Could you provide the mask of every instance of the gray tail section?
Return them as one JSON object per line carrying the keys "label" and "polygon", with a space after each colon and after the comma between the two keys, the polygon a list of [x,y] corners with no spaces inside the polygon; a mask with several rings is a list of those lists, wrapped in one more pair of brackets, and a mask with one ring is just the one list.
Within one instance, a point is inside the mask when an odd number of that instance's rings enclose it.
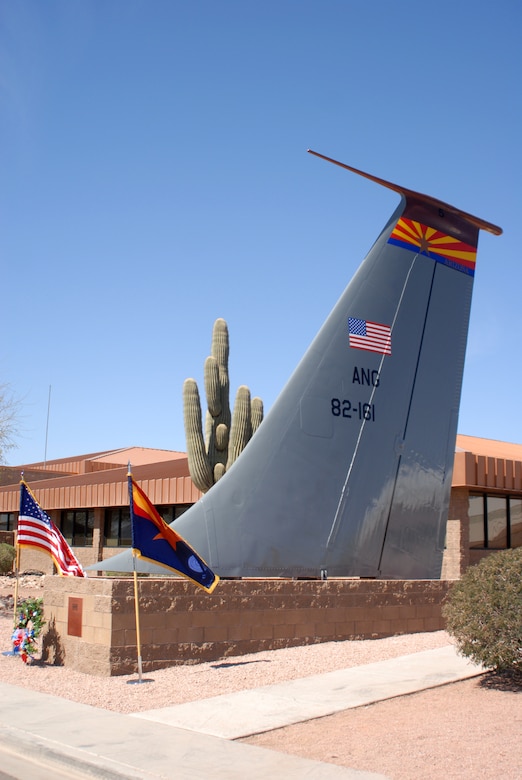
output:
{"label": "gray tail section", "polygon": [[[395,578],[439,578],[450,493],[456,432],[479,229],[499,235],[500,228],[432,198],[395,185],[312,152],[316,155],[399,192],[401,201],[247,447],[226,475],[197,503],[176,521],[175,528],[221,577],[294,577],[349,576]],[[130,550],[90,569],[132,570]],[[138,565],[151,572],[164,570],[139,560]]]}

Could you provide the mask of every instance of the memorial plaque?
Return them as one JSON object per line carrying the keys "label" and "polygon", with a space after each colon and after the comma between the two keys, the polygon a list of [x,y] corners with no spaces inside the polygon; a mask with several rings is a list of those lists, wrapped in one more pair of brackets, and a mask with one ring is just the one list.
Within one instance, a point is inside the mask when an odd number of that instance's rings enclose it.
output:
{"label": "memorial plaque", "polygon": [[68,602],[68,625],[67,629],[68,635],[72,636],[81,637],[82,635],[82,609],[83,601],[81,598],[73,597],[69,597]]}

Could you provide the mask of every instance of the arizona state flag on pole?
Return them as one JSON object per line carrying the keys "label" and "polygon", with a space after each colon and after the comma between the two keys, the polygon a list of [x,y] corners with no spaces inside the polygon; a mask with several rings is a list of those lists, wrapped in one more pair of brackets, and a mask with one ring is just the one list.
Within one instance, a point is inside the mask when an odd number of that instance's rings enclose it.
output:
{"label": "arizona state flag on pole", "polygon": [[129,474],[128,476],[133,554],[171,570],[189,579],[209,593],[213,591],[218,582],[219,578],[181,536],[174,531],[161,517],[146,495]]}
{"label": "arizona state flag on pole", "polygon": [[66,540],[47,514],[39,505],[26,484],[22,479],[20,495],[20,507],[17,534],[17,546],[22,547],[36,547],[51,556],[61,576],[85,576],[82,568],[69,546]]}

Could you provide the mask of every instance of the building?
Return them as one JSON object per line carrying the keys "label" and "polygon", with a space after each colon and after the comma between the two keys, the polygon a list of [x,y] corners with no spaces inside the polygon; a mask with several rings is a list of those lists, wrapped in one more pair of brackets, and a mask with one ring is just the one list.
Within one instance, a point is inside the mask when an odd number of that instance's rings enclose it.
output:
{"label": "building", "polygon": [[[41,507],[45,509],[71,546],[83,566],[107,559],[131,544],[131,534],[127,480],[128,464],[132,463],[132,472],[135,479],[147,493],[165,520],[170,523],[200,498],[201,494],[194,485],[189,475],[186,453],[134,447],[14,467],[0,469],[0,533],[16,530],[19,505],[19,483],[22,474]],[[21,549],[20,569],[52,572],[52,563],[46,555],[36,550]]]}
{"label": "building", "polygon": [[477,563],[484,557],[497,550],[522,546],[522,445],[462,435],[457,436],[444,562],[442,575],[450,579],[458,579],[468,566]]}
{"label": "building", "polygon": [[[22,472],[36,498],[65,536],[81,563],[85,566],[110,557],[131,544],[129,505],[126,475],[130,461],[134,478],[144,490],[167,522],[172,522],[202,496],[190,479],[186,453],[133,447],[14,467],[3,467],[0,471],[0,540],[16,530],[19,504],[19,480]],[[465,569],[493,551],[522,545],[522,445],[458,435],[442,575],[442,579],[458,579]],[[52,572],[52,563],[46,555],[36,550],[22,549],[19,569]]]}

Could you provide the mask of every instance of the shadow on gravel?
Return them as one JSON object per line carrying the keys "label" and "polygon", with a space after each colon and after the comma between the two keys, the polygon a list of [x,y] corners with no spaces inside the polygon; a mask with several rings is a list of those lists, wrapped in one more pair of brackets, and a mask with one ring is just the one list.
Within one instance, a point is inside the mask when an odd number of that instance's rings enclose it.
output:
{"label": "shadow on gravel", "polygon": [[234,667],[235,666],[251,664],[256,663],[271,663],[271,661],[267,659],[258,659],[260,660],[245,661],[229,662],[225,662],[217,664],[211,664],[211,667],[217,669]]}
{"label": "shadow on gravel", "polygon": [[485,674],[481,679],[479,684],[481,688],[506,692],[522,693],[522,673],[507,671],[492,671]]}

